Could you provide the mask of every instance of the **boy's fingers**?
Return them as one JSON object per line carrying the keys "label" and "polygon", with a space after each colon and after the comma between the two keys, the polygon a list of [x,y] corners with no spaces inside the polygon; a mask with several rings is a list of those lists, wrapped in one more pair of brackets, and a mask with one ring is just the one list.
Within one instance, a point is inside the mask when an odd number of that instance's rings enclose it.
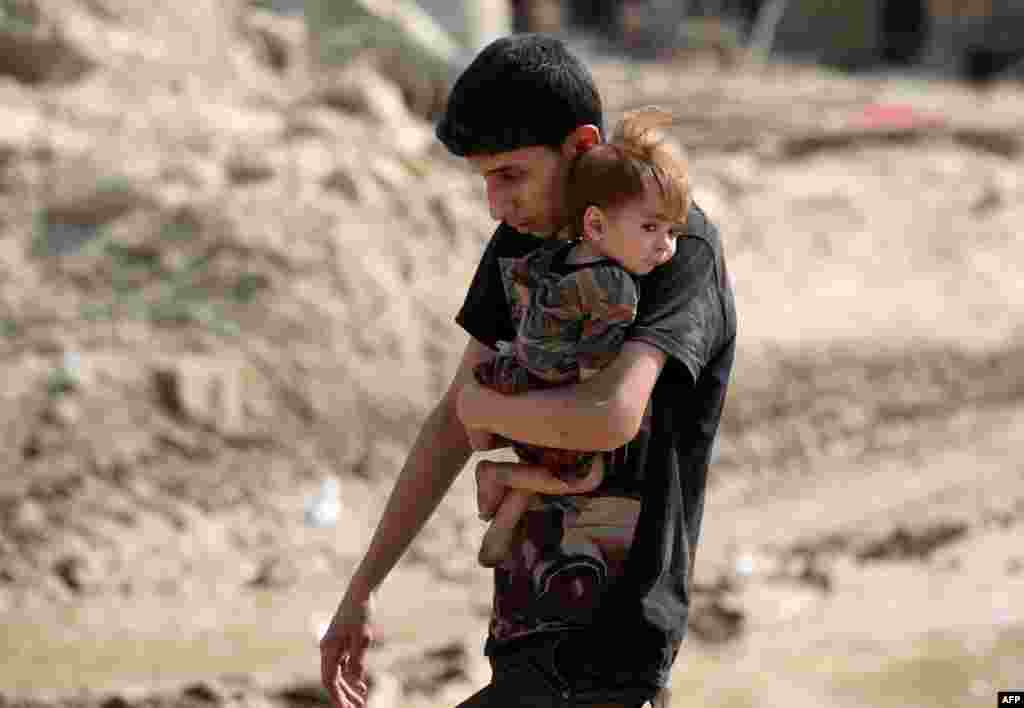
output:
{"label": "boy's fingers", "polygon": [[347,658],[346,669],[346,674],[365,682],[365,671],[364,660],[366,649],[370,642],[370,637],[364,637],[354,643]]}
{"label": "boy's fingers", "polygon": [[340,666],[341,648],[336,642],[321,646],[321,676],[322,684],[329,694],[332,705],[336,708],[345,708],[339,692],[338,677]]}
{"label": "boy's fingers", "polygon": [[365,689],[365,681],[351,682],[345,678],[344,673],[338,677],[336,682],[343,701],[340,705],[344,708],[365,708],[366,704],[367,691]]}

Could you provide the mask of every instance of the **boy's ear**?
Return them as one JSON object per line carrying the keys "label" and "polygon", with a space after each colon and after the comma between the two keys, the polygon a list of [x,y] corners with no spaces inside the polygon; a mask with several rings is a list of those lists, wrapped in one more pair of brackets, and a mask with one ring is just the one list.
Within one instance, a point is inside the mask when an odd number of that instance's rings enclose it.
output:
{"label": "boy's ear", "polygon": [[562,145],[562,150],[563,156],[567,159],[572,159],[578,154],[587,150],[600,143],[601,139],[600,131],[598,127],[592,124],[585,124],[577,127],[568,135]]}

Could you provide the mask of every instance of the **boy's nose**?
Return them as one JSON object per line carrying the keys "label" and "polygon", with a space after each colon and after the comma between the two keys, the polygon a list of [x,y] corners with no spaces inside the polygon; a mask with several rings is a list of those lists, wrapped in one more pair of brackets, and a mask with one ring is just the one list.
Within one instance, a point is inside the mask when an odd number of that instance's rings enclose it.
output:
{"label": "boy's nose", "polygon": [[513,201],[508,193],[489,182],[487,186],[487,193],[489,209],[491,218],[497,221],[507,220],[512,214]]}

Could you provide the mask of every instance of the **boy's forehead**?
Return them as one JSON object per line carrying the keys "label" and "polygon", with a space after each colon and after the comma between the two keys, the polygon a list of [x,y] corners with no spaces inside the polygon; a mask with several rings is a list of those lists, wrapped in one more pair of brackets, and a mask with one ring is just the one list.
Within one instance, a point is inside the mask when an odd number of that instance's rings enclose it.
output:
{"label": "boy's forehead", "polygon": [[557,154],[545,147],[539,146],[533,146],[504,152],[492,154],[472,155],[467,158],[475,170],[482,175],[511,168],[527,169],[549,161],[557,159]]}

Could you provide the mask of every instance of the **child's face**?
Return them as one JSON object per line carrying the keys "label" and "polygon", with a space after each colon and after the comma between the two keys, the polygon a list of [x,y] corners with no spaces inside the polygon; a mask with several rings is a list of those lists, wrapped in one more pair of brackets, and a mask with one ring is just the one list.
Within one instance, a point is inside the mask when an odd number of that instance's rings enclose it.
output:
{"label": "child's face", "polygon": [[612,209],[601,210],[600,229],[587,228],[587,239],[595,250],[621,264],[626,270],[638,275],[648,274],[655,268],[669,261],[674,256],[679,224],[667,218],[660,194],[660,190],[653,178],[647,177],[644,194]]}

